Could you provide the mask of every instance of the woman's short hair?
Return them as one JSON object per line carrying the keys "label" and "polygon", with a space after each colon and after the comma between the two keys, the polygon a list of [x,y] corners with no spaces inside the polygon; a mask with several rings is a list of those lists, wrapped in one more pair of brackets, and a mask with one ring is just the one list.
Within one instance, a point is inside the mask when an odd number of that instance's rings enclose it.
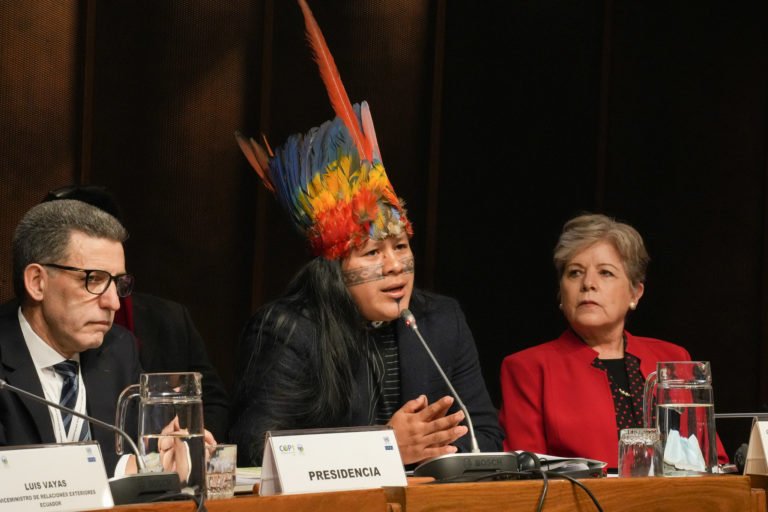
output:
{"label": "woman's short hair", "polygon": [[584,214],[566,221],[554,251],[553,259],[558,275],[558,280],[562,278],[567,263],[580,251],[599,242],[608,241],[613,245],[619,254],[630,282],[634,286],[644,282],[646,275],[646,269],[650,259],[641,236],[637,230],[631,226],[601,214]]}

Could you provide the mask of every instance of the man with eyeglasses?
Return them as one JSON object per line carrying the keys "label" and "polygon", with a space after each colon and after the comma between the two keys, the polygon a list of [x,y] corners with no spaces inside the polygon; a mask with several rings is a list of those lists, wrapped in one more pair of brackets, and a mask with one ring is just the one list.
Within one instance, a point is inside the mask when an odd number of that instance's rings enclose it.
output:
{"label": "man with eyeglasses", "polygon": [[[218,439],[225,439],[228,431],[229,411],[228,393],[216,369],[209,359],[205,342],[195,325],[191,313],[184,304],[134,289],[131,295],[120,298],[121,309],[115,315],[114,324],[125,327],[136,337],[141,366],[145,372],[185,372],[194,371],[202,374],[202,385],[205,427]],[[86,185],[71,185],[49,191],[43,202],[69,199],[81,201],[96,207],[116,218],[119,222],[124,223],[122,210],[116,199],[104,186],[90,184]]]}
{"label": "man with eyeglasses", "polygon": [[[126,386],[137,382],[141,370],[135,340],[129,332],[113,324],[114,315],[120,306],[119,298],[131,294],[134,278],[126,272],[123,245],[129,234],[117,220],[99,209],[79,201],[62,200],[37,205],[26,213],[16,228],[13,241],[13,281],[18,307],[3,307],[0,316],[0,377],[13,385],[109,423],[114,422],[117,397]],[[84,420],[24,399],[12,393],[0,391],[0,445],[12,445],[73,442],[94,439],[99,442],[107,471],[111,473],[117,460],[113,433],[97,428],[93,428]]]}

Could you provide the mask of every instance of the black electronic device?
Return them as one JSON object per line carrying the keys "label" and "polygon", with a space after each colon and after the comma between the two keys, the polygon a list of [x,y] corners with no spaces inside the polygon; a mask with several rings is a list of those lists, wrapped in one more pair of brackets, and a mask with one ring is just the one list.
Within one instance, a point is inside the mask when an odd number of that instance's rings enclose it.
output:
{"label": "black electronic device", "polygon": [[487,452],[485,453],[461,453],[445,455],[426,460],[414,469],[413,475],[420,477],[432,477],[439,481],[449,482],[472,481],[483,479],[495,479],[494,475],[498,475],[498,479],[516,479],[527,476],[520,474],[522,470],[519,463],[517,454],[508,452]]}

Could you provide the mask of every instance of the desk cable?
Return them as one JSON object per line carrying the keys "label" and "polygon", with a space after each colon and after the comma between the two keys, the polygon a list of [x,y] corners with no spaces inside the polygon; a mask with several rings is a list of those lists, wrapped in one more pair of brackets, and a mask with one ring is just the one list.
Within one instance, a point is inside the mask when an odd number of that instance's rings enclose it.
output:
{"label": "desk cable", "polygon": [[[503,480],[512,479],[516,477],[525,477],[530,478],[540,474],[543,482],[542,489],[537,506],[536,512],[541,512],[548,492],[549,478],[562,478],[581,488],[590,498],[599,512],[604,512],[595,495],[580,481],[568,475],[554,471],[548,471],[537,469],[533,469],[522,472],[516,471],[500,471],[480,476],[471,480],[473,482],[477,482],[485,480]],[[440,481],[445,483],[449,483],[450,479]],[[470,480],[461,480],[465,482]]]}

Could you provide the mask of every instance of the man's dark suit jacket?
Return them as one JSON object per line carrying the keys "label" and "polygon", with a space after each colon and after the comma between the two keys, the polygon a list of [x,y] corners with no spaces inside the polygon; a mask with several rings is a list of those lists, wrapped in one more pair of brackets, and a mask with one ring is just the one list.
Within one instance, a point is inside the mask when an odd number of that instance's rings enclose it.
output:
{"label": "man's dark suit jacket", "polygon": [[132,301],[135,336],[139,339],[141,364],[145,372],[187,372],[194,371],[202,373],[202,380],[205,426],[220,443],[226,439],[229,417],[229,401],[227,393],[216,371],[209,360],[204,342],[197,330],[186,307],[176,302],[142,293],[133,293],[131,297]]}
{"label": "man's dark suit jacket", "polygon": [[[134,336],[120,326],[113,326],[99,348],[84,351],[80,355],[81,372],[87,393],[87,411],[89,415],[110,424],[114,424],[117,398],[124,388],[137,382],[141,371]],[[14,445],[55,443],[56,439],[48,410],[46,406],[18,396],[7,390],[0,390],[0,445]],[[21,331],[17,315],[18,305],[5,304],[0,310],[0,378],[15,386],[44,398],[43,389]],[[115,434],[91,424],[92,437],[99,443],[108,475],[112,475],[117,461],[115,450]],[[136,425],[132,425],[131,431],[136,431]]]}
{"label": "man's dark suit jacket", "polygon": [[[275,317],[283,316],[293,327],[293,333],[286,339],[286,329],[275,329],[271,322],[262,323],[260,314],[253,317],[242,333],[239,360],[242,367],[238,373],[230,440],[238,444],[238,457],[240,465],[260,465],[265,431],[272,430],[370,425],[370,397],[366,384],[367,366],[364,360],[355,371],[350,408],[343,417],[312,417],[308,415],[317,396],[317,326],[307,317],[283,308]],[[450,298],[414,289],[410,307],[422,334],[469,411],[481,451],[501,451],[503,435],[498,423],[497,412],[490,400],[480,368],[476,346],[459,304]],[[399,353],[401,405],[425,393],[430,403],[451,393],[415,333],[398,320],[395,327]],[[470,438],[466,435],[453,443],[463,452],[470,451]],[[263,346],[256,353],[260,329]],[[457,411],[459,407],[454,403],[449,413]]]}

